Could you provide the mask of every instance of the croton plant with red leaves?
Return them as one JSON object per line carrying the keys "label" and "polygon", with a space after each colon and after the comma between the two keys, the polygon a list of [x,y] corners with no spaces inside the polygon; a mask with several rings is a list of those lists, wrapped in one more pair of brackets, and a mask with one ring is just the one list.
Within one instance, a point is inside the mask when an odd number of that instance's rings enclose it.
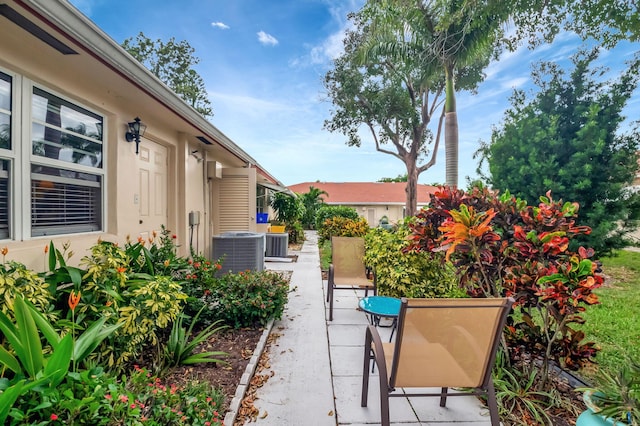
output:
{"label": "croton plant with red leaves", "polygon": [[512,296],[516,301],[505,334],[511,360],[536,359],[542,363],[541,384],[545,383],[548,376],[548,367],[551,359],[565,368],[576,370],[593,360],[597,350],[592,343],[584,343],[584,334],[571,326],[584,322],[580,314],[586,306],[598,303],[598,298],[592,291],[602,285],[604,279],[598,272],[598,263],[592,259],[594,250],[582,247],[572,250],[571,240],[577,235],[590,233],[589,227],[576,226],[578,204],[553,200],[550,193],[543,196],[537,206],[531,206],[507,193],[501,195],[487,189],[474,188],[470,193],[442,187],[431,196],[430,206],[418,213],[416,220],[411,226],[411,244],[407,250],[426,251],[447,251],[446,259],[455,265],[461,284],[471,297],[489,297]]}

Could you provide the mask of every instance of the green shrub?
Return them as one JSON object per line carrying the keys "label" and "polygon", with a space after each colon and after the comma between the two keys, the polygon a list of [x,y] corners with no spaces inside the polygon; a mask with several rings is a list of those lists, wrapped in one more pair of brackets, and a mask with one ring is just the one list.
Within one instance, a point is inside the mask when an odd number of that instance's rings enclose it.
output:
{"label": "green shrub", "polygon": [[222,425],[224,413],[222,409],[225,397],[224,393],[207,382],[189,381],[184,384],[178,385],[171,383],[164,383],[158,378],[151,376],[145,369],[135,368],[134,373],[127,382],[126,389],[137,398],[135,402],[141,410],[141,420],[146,419],[141,425],[145,424],[162,425],[191,425],[196,426],[213,425]]}
{"label": "green shrub", "polygon": [[299,221],[302,217],[305,211],[305,208],[301,199],[297,196],[293,196],[280,191],[272,195],[270,199],[270,205],[275,211],[277,221],[286,224],[291,224]]}
{"label": "green shrub", "polygon": [[[148,345],[157,345],[159,332],[168,328],[181,312],[183,304],[187,297],[181,290],[180,284],[167,277],[159,276],[152,280],[140,279],[128,281],[129,287],[121,294],[126,303],[121,305],[118,311],[119,321],[123,321],[123,327],[115,333],[120,343],[117,347],[123,349],[117,362],[131,360],[131,358],[139,353],[141,349]],[[110,364],[114,358],[109,358]]]}
{"label": "green shrub", "polygon": [[136,242],[132,242],[130,236],[127,236],[124,248],[124,252],[126,255],[129,263],[128,268],[130,272],[139,273],[144,273],[152,275],[164,275],[171,276],[187,267],[186,259],[177,255],[176,235],[172,233],[161,224],[161,231],[159,236],[154,230],[152,236],[145,240],[139,236]]}
{"label": "green shrub", "polygon": [[354,208],[343,206],[338,206],[324,205],[319,208],[316,214],[315,221],[315,226],[319,234],[321,233],[324,222],[328,219],[335,217],[342,217],[354,220],[357,220],[359,216]]}
{"label": "green shrub", "polygon": [[[123,326],[101,345],[96,357],[110,367],[123,366],[121,362],[133,359],[146,347],[157,345],[159,333],[170,326],[180,312],[187,297],[181,290],[180,284],[168,277],[162,276],[155,277],[147,274],[130,272],[132,259],[128,250],[123,250],[113,243],[101,241],[91,248],[91,254],[82,259],[82,265],[86,267],[86,271],[82,271],[82,302],[76,311],[79,327],[85,327],[103,316],[108,317],[110,323],[123,322]],[[66,288],[62,294],[72,289]],[[66,268],[62,264],[59,269]]]}
{"label": "green shrub", "polygon": [[454,273],[451,267],[444,264],[444,255],[422,252],[402,252],[409,244],[407,237],[410,232],[406,221],[398,224],[397,232],[388,231],[382,228],[371,229],[365,238],[366,249],[365,258],[366,264],[376,272],[377,286],[379,294],[395,297],[459,297],[463,296],[463,291],[458,288]]}
{"label": "green shrub", "polygon": [[325,220],[322,228],[318,233],[320,241],[330,241],[332,236],[357,237],[364,237],[370,229],[367,221],[363,218],[352,219],[336,216]]}
{"label": "green shrub", "polygon": [[184,314],[189,317],[185,319],[185,324],[190,324],[193,317],[200,312],[199,321],[203,326],[208,326],[217,320],[215,313],[212,309],[215,302],[212,297],[212,290],[217,280],[216,273],[222,268],[221,264],[221,260],[215,261],[211,261],[201,255],[193,255],[193,259],[187,260],[187,266],[180,275],[182,287],[182,291],[188,296],[184,309]]}
{"label": "green shrub", "polygon": [[[571,248],[577,237],[590,233],[589,227],[577,226],[579,206],[575,203],[552,199],[550,192],[540,197],[538,205],[530,205],[506,192],[502,194],[483,188],[475,188],[469,193],[454,189],[442,188],[431,196],[430,207],[418,213],[410,226],[412,250],[436,253],[446,250],[447,259],[454,265],[460,281],[471,297],[491,297],[512,296],[515,300],[509,325],[503,334],[512,364],[525,360],[519,364],[528,369],[534,365],[530,360],[535,359],[539,371],[535,383],[535,390],[545,390],[552,383],[551,368],[552,362],[566,369],[577,370],[592,362],[598,350],[594,343],[585,340],[583,332],[575,327],[584,323],[582,315],[586,308],[598,303],[598,296],[593,292],[604,283],[593,248],[579,247],[575,252]],[[528,372],[521,377],[529,378]]]}
{"label": "green shrub", "polygon": [[55,319],[56,315],[51,310],[53,307],[54,297],[47,282],[33,271],[27,269],[23,264],[13,261],[0,264],[0,311],[13,319],[13,304],[16,296],[20,295],[30,302],[49,319]]}
{"label": "green shrub", "polygon": [[267,271],[259,272],[248,271],[237,273],[228,273],[219,278],[211,291],[211,300],[215,302],[212,307],[217,318],[224,320],[226,324],[237,328],[253,326],[257,324],[266,324],[270,318],[280,319],[286,303],[289,290],[288,281],[278,273]]}
{"label": "green shrub", "polygon": [[167,425],[171,424],[206,425],[222,425],[221,411],[224,401],[224,393],[207,383],[190,382],[180,385],[164,383],[143,369],[135,367],[129,377],[124,377],[122,382],[98,368],[77,373],[69,373],[66,380],[57,387],[40,387],[20,397],[10,412],[6,425],[64,424],[89,425]]}
{"label": "green shrub", "polygon": [[[128,404],[123,404],[119,399],[113,400],[105,396],[114,393],[127,395],[115,377],[107,374],[101,369],[97,368],[76,373],[69,372],[64,381],[55,387],[37,387],[19,397],[10,412],[6,425],[24,425],[47,424],[81,424],[104,425],[110,424],[117,419],[123,424],[136,424],[133,420],[139,417],[139,410],[130,408]],[[134,395],[128,395],[127,400],[135,400]]]}
{"label": "green shrub", "polygon": [[205,309],[204,305],[192,320],[188,328],[183,327],[183,321],[186,315],[180,314],[173,324],[171,332],[165,346],[163,363],[165,368],[201,363],[224,363],[225,361],[220,358],[228,355],[227,353],[216,351],[206,351],[194,353],[197,347],[208,341],[209,338],[219,331],[226,328],[226,326],[217,326],[218,322],[212,323],[194,335],[193,330],[194,326],[198,323],[199,314]]}
{"label": "green shrub", "polygon": [[289,237],[289,242],[294,243],[302,243],[304,240],[304,230],[302,224],[298,221],[293,223],[287,224],[287,230]]}
{"label": "green shrub", "polygon": [[330,241],[324,241],[320,243],[319,242],[320,262],[322,271],[328,271],[332,260],[331,257],[332,256],[331,249],[331,245]]}

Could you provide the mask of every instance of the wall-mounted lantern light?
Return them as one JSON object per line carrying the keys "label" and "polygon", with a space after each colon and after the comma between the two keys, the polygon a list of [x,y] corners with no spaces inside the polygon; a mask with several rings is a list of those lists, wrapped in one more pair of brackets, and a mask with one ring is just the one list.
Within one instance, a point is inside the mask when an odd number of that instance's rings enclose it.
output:
{"label": "wall-mounted lantern light", "polygon": [[135,117],[134,121],[128,123],[129,131],[125,135],[127,142],[131,142],[135,141],[136,145],[136,154],[140,153],[139,152],[139,147],[140,139],[144,134],[147,126],[140,121],[139,117]]}

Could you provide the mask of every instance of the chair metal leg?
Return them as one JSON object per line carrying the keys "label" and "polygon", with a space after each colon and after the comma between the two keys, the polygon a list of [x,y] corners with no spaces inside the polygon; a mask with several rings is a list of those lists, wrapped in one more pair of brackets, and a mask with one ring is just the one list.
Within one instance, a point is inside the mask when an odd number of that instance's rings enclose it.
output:
{"label": "chair metal leg", "polygon": [[500,422],[495,389],[493,384],[490,380],[489,386],[488,384],[486,391],[487,395],[487,404],[489,409],[491,421],[492,426],[500,426]]}
{"label": "chair metal leg", "polygon": [[328,295],[329,299],[329,321],[332,321],[333,319],[333,306],[334,302],[333,291],[333,287],[329,287]]}
{"label": "chair metal leg", "polygon": [[446,405],[447,396],[448,388],[446,387],[442,387],[444,388],[441,388],[440,407],[445,407]]}
{"label": "chair metal leg", "polygon": [[329,321],[333,321],[333,293],[332,291],[331,298],[329,301]]}
{"label": "chair metal leg", "polygon": [[389,401],[389,389],[388,384],[385,377],[380,373],[380,382],[381,416],[381,426],[390,426]]}
{"label": "chair metal leg", "polygon": [[369,333],[366,333],[365,340],[364,351],[363,374],[362,388],[361,401],[361,407],[366,407],[368,402],[369,371],[369,365],[371,362],[372,358],[371,341],[371,337]]}

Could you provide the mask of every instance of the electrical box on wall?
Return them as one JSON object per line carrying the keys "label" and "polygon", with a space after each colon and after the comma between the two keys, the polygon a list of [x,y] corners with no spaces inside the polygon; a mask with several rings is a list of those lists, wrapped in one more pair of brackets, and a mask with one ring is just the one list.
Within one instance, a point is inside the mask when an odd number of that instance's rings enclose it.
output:
{"label": "electrical box on wall", "polygon": [[199,225],[200,223],[200,212],[198,211],[191,211],[189,214],[189,224],[190,226]]}
{"label": "electrical box on wall", "polygon": [[221,179],[222,177],[222,167],[220,163],[216,161],[207,161],[207,177],[210,179]]}

